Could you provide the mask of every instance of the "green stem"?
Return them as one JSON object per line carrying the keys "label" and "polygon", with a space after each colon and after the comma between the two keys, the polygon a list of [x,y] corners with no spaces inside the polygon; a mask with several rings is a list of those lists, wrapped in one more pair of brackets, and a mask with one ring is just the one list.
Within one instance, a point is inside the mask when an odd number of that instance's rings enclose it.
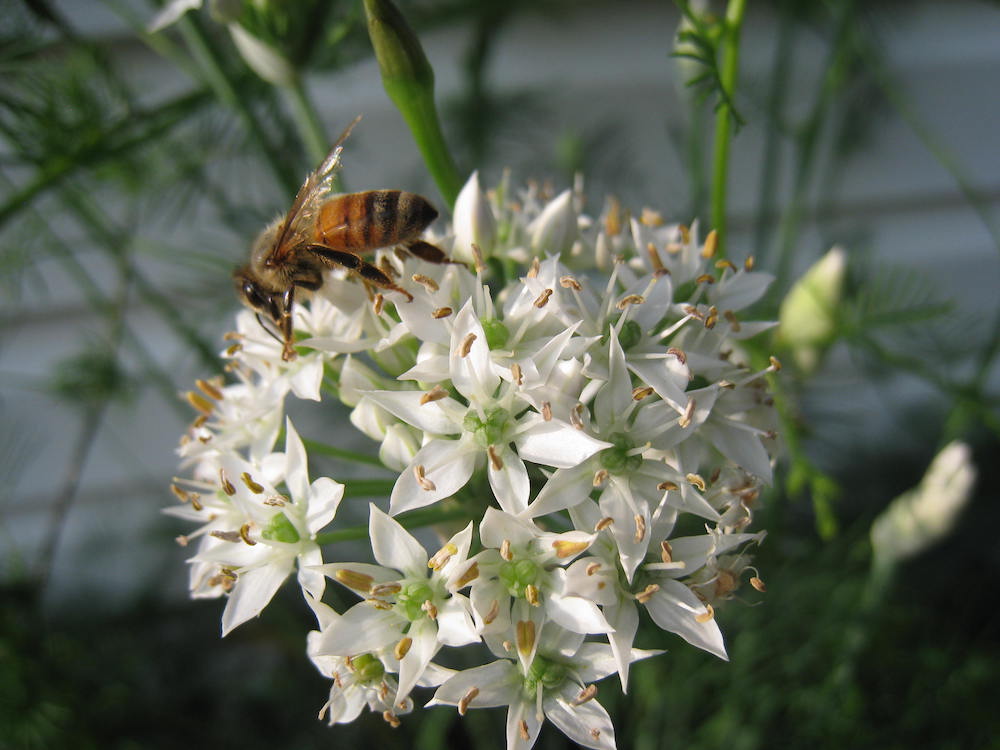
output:
{"label": "green stem", "polygon": [[[720,258],[725,257],[727,232],[726,221],[727,180],[730,150],[732,115],[731,104],[723,103],[717,110],[715,124],[713,178],[711,201],[711,218],[712,226],[717,232],[717,253]],[[721,46],[723,59],[720,81],[728,101],[732,102],[737,81],[739,57],[739,39],[747,0],[731,0],[727,6]]]}
{"label": "green stem", "polygon": [[314,164],[318,164],[324,159],[330,148],[330,143],[320,116],[307,92],[304,81],[297,76],[294,85],[285,89],[289,102],[294,113],[294,119],[310,160]]}
{"label": "green stem", "polygon": [[345,487],[344,498],[367,497],[386,497],[390,495],[395,484],[395,480],[389,479],[348,479],[344,481]]}
{"label": "green stem", "polygon": [[278,180],[288,193],[294,193],[298,187],[298,179],[290,168],[292,160],[283,157],[275,148],[247,103],[246,99],[239,94],[223,67],[218,53],[209,42],[203,29],[187,14],[178,21],[177,25],[188,47],[208,85],[213,89],[220,100],[237,114],[252,138],[256,142]]}
{"label": "green stem", "polygon": [[[469,514],[463,510],[445,509],[437,506],[407,512],[394,518],[407,529],[419,528],[459,520],[469,520]],[[321,546],[338,542],[364,540],[369,538],[369,527],[365,525],[351,527],[323,533],[317,535],[316,542]]]}
{"label": "green stem", "polygon": [[308,450],[320,454],[352,462],[378,467],[379,469],[386,470],[386,468],[378,458],[365,454],[338,448],[334,446],[314,440],[303,438],[303,443]]}

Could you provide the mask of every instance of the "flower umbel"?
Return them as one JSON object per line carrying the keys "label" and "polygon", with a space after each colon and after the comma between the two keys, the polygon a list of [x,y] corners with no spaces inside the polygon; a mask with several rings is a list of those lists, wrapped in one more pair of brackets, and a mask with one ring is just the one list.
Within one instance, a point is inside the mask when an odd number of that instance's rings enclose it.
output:
{"label": "flower umbel", "polygon": [[[596,681],[615,672],[624,691],[632,662],[657,654],[634,646],[643,620],[721,658],[729,658],[714,614],[746,582],[762,593],[764,584],[748,553],[765,538],[748,530],[776,451],[775,419],[764,376],[781,365],[751,370],[742,342],[773,325],[748,319],[744,311],[763,295],[772,277],[728,261],[714,261],[715,235],[699,240],[697,228],[667,224],[651,211],[629,223],[614,200],[595,218],[581,212],[579,192],[552,196],[540,188],[484,190],[474,174],[457,199],[453,230],[424,236],[453,259],[439,263],[395,247],[378,252],[372,263],[412,295],[381,296],[344,270],[331,271],[320,290],[301,293],[294,313],[296,359],[282,360],[282,346],[243,313],[226,353],[234,382],[202,382],[187,398],[200,411],[179,451],[191,475],[173,486],[183,505],[171,513],[198,522],[199,551],[190,559],[192,596],[227,596],[224,633],[259,613],[293,570],[318,623],[308,638],[308,655],[332,684],[320,714],[331,724],[355,720],[366,705],[395,726],[411,710],[420,688],[439,686],[431,702],[468,709],[507,706],[507,748],[530,748],[546,719],[583,747],[614,748],[614,727],[596,697]],[[367,508],[371,559],[345,563],[335,543],[355,510],[337,512],[345,487],[327,477],[308,482],[306,446],[286,417],[284,453],[274,453],[288,396],[311,404],[333,396],[351,409],[351,422],[379,445],[380,462],[392,472],[383,501]],[[456,673],[434,663],[449,648],[491,654],[479,665]],[[322,600],[327,577],[359,600],[340,612]],[[343,436],[332,428],[310,437],[345,456]]]}

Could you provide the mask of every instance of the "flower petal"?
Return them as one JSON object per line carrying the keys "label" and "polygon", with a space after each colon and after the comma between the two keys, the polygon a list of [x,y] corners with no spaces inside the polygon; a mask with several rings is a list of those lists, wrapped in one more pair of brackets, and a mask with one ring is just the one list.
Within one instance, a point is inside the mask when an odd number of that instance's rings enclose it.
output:
{"label": "flower petal", "polygon": [[428,556],[422,545],[399,523],[377,508],[374,504],[370,504],[370,540],[374,556],[377,562],[384,567],[400,571],[409,576],[426,577]]}
{"label": "flower petal", "polygon": [[[471,439],[448,440],[436,439],[426,444],[415,456],[408,469],[401,473],[393,488],[390,501],[390,514],[395,515],[405,511],[427,506],[453,494],[464,486],[472,475],[479,450]],[[417,479],[417,471],[421,471],[424,482]]]}

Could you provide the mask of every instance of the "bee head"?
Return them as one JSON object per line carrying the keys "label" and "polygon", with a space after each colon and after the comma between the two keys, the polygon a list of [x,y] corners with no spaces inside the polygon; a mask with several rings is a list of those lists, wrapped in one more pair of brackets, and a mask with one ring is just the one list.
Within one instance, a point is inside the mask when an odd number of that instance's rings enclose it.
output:
{"label": "bee head", "polygon": [[278,302],[272,293],[264,289],[251,272],[248,266],[243,266],[236,269],[233,274],[234,285],[238,296],[245,305],[255,312],[267,314],[274,320],[281,316],[278,307]]}

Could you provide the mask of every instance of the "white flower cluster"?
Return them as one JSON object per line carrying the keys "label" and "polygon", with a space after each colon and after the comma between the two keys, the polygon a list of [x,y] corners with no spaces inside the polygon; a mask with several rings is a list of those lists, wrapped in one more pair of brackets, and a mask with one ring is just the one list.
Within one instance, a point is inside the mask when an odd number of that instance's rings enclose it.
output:
{"label": "white flower cluster", "polygon": [[[430,239],[457,262],[432,264],[400,250],[383,252],[376,262],[414,295],[411,302],[374,293],[357,280],[333,271],[322,289],[295,308],[297,358],[283,362],[281,344],[248,312],[241,313],[227,353],[234,383],[200,382],[188,399],[201,412],[179,449],[191,476],[172,487],[183,503],[170,512],[197,523],[199,547],[190,561],[193,597],[227,596],[223,634],[258,614],[294,569],[319,626],[308,638],[308,656],[333,683],[321,714],[331,723],[353,721],[366,705],[392,723],[411,710],[414,687],[437,687],[430,704],[472,708],[508,706],[507,748],[531,748],[546,717],[581,746],[614,748],[614,728],[596,697],[595,681],[616,672],[625,690],[631,662],[659,653],[633,647],[643,609],[657,626],[724,659],[727,655],[713,606],[731,597],[744,578],[764,590],[745,549],[763,537],[747,531],[762,484],[770,481],[774,415],[763,375],[778,368],[776,360],[753,372],[739,344],[772,324],[742,321],[738,314],[763,294],[772,277],[715,257],[713,233],[700,243],[697,228],[666,224],[651,212],[629,220],[612,200],[598,220],[581,213],[573,190],[550,199],[538,186],[514,195],[506,183],[486,195],[474,174],[457,201],[453,231]],[[322,532],[333,523],[345,486],[325,477],[309,482],[306,449],[283,409],[288,392],[303,400],[332,393],[352,408],[352,424],[380,444],[379,459],[398,474],[385,511],[369,506],[369,533],[374,563],[326,561]],[[468,524],[430,554],[395,517],[418,508],[425,523],[462,517]],[[491,655],[482,665],[456,672],[434,663],[442,649],[472,645]],[[358,596],[359,602],[339,613],[322,601],[327,578]],[[273,451],[284,428],[284,452]]]}

